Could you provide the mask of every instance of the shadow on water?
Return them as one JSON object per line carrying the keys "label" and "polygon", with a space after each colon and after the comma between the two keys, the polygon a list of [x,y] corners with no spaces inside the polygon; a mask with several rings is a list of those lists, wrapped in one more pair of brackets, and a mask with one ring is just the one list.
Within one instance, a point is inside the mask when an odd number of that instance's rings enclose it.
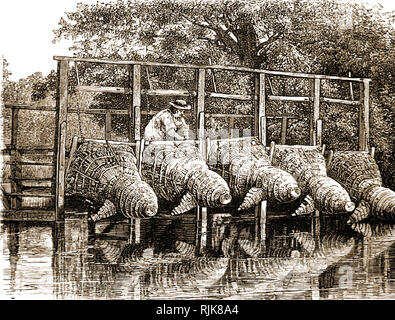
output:
{"label": "shadow on water", "polygon": [[202,229],[195,215],[188,214],[181,217],[103,221],[93,224],[84,217],[69,218],[61,223],[2,222],[0,239],[3,243],[3,294],[5,298],[102,299],[362,299],[395,298],[395,226],[384,224],[360,224],[348,226],[344,217],[269,218],[266,227],[266,239],[259,239],[255,217],[234,216],[225,214],[209,214],[206,228]]}

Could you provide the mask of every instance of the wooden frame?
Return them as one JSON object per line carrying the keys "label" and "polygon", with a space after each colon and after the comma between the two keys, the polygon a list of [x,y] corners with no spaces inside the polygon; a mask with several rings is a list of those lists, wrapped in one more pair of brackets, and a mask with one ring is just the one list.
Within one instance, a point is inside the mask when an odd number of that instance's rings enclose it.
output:
{"label": "wooden frame", "polygon": [[[231,126],[235,118],[251,118],[253,122],[253,133],[266,147],[267,143],[266,131],[267,119],[281,119],[281,145],[286,143],[288,119],[296,117],[289,115],[266,115],[266,105],[268,101],[312,103],[312,113],[310,137],[311,145],[322,145],[322,130],[323,124],[319,115],[321,102],[346,104],[359,107],[359,150],[369,150],[369,83],[371,79],[332,76],[290,72],[277,71],[230,66],[177,64],[135,61],[125,61],[54,56],[58,64],[58,90],[56,107],[50,106],[43,106],[37,107],[20,104],[4,104],[8,108],[12,107],[13,117],[13,130],[17,129],[18,125],[17,118],[18,110],[56,111],[55,155],[56,159],[56,219],[61,220],[64,212],[64,179],[65,173],[67,118],[68,113],[101,114],[105,115],[105,140],[111,140],[112,122],[112,115],[129,115],[129,142],[136,141],[136,157],[139,157],[142,150],[141,115],[154,113],[141,109],[141,95],[158,96],[173,96],[192,97],[195,101],[194,118],[196,123],[199,146],[202,152],[206,152],[204,133],[205,118],[212,117],[228,117]],[[121,87],[91,86],[77,85],[76,90],[96,93],[103,92],[126,94],[132,95],[132,101],[128,110],[108,109],[95,109],[81,110],[68,106],[68,80],[69,62],[81,62],[102,64],[123,65],[128,66],[129,74],[129,86],[125,88]],[[196,90],[141,89],[141,66],[149,66],[179,68],[187,68],[196,70]],[[255,75],[255,88],[251,94],[241,94],[210,92],[205,92],[205,79],[207,70],[217,70],[250,73]],[[270,95],[266,93],[266,80],[270,76],[310,79],[312,84],[312,91],[311,96],[293,96]],[[230,99],[242,101],[250,101],[254,106],[254,114],[205,114],[205,97],[220,99]],[[346,100],[320,96],[320,86],[322,80],[331,80],[353,82],[360,83],[360,100]],[[18,194],[18,165],[13,169],[14,187],[13,193]],[[17,158],[19,150],[15,144],[16,135],[14,134],[11,148],[16,150],[14,162],[23,165]],[[50,147],[43,146],[43,150],[50,150]],[[264,210],[263,203],[259,210]]]}

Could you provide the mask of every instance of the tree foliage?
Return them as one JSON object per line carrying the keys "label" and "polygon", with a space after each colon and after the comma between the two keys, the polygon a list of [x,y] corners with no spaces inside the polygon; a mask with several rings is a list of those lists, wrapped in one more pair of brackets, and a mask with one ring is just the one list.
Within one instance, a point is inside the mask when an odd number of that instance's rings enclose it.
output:
{"label": "tree foliage", "polygon": [[[371,145],[376,147],[378,161],[387,184],[393,185],[394,122],[395,88],[394,80],[395,66],[394,13],[386,13],[380,6],[368,7],[354,1],[318,0],[119,0],[89,5],[79,4],[76,11],[67,13],[59,20],[59,27],[55,32],[54,42],[64,38],[73,40],[73,52],[80,57],[91,57],[183,63],[239,65],[255,68],[313,73],[371,78]],[[355,149],[357,138],[357,110],[341,105],[323,106],[324,142],[332,149]],[[99,83],[103,85],[124,85],[128,80],[127,71],[110,67],[97,69],[95,65],[80,64],[79,81],[86,83]],[[189,89],[193,84],[193,76],[182,70],[174,71],[151,68],[143,86],[165,86]],[[251,93],[252,79],[247,76],[238,76],[217,72],[216,76],[218,92]],[[310,84],[304,81],[272,79],[271,88],[275,94],[305,95],[310,93]],[[308,104],[283,104],[269,103],[267,112],[292,113],[306,120],[311,109]],[[348,84],[332,83],[322,83],[322,96],[350,98],[351,92]],[[127,97],[107,95],[96,95],[92,105],[104,107],[123,107],[128,104]],[[301,142],[300,136],[308,132],[308,122],[297,121],[290,123],[290,143]],[[250,106],[210,101],[208,108],[217,108],[222,112],[250,112]],[[47,87],[42,82],[34,88],[35,96],[40,98]],[[279,125],[273,122],[267,129],[274,138],[279,134]],[[146,105],[163,105],[166,100],[147,98]],[[358,97],[358,89],[355,85],[352,92]],[[213,90],[213,83],[208,80],[209,89]]]}

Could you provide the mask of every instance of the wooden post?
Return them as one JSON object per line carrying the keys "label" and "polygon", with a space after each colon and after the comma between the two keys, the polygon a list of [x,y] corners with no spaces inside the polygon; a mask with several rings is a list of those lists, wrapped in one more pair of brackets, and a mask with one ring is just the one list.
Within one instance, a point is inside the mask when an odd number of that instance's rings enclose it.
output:
{"label": "wooden post", "polygon": [[197,97],[196,112],[198,133],[198,139],[204,139],[204,132],[205,128],[204,123],[204,113],[203,113],[201,118],[200,114],[205,111],[204,110],[205,100],[205,69],[199,69],[197,72]]}
{"label": "wooden post", "polygon": [[334,154],[333,150],[330,150],[329,153],[329,155],[327,161],[326,166],[328,169],[332,161]]}
{"label": "wooden post", "polygon": [[[204,117],[205,97],[205,75],[206,77],[205,69],[197,69],[197,87],[196,110],[197,124],[198,134],[199,148],[202,153],[205,159],[208,157],[205,153],[204,143],[205,129]],[[197,212],[198,232],[200,240],[199,248],[200,252],[204,251],[206,247],[207,237],[207,208],[203,207],[197,206]],[[199,221],[200,223],[200,229],[199,226]]]}
{"label": "wooden post", "polygon": [[201,212],[200,218],[201,216],[201,220],[200,241],[200,253],[202,253],[205,251],[207,243],[207,223],[208,219],[207,214],[207,208],[205,207],[199,207],[199,208]]}
{"label": "wooden post", "polygon": [[133,65],[132,82],[132,104],[134,119],[134,139],[136,140],[140,140],[141,138],[141,116],[140,112],[141,104],[141,66],[139,65]]}
{"label": "wooden post", "polygon": [[[19,109],[12,106],[11,122],[12,120],[11,127],[11,145],[13,154],[13,158],[14,164],[10,166],[11,172],[11,193],[21,193],[21,186],[18,178],[22,177],[21,176],[22,170],[21,166],[19,162],[21,158],[20,150],[18,148],[18,138],[19,116]],[[21,206],[21,199],[18,197],[11,197],[11,209],[19,209]]]}
{"label": "wooden post", "polygon": [[313,214],[312,212],[311,223],[311,232],[313,237],[316,244],[316,248],[318,249],[321,247],[320,238],[320,228],[321,230],[320,221],[320,217],[319,210],[314,210]]}
{"label": "wooden post", "polygon": [[256,222],[255,229],[256,234],[255,236],[256,240],[258,240],[260,244],[264,249],[266,238],[266,230],[267,210],[267,201],[265,200],[255,207],[255,224]]}
{"label": "wooden post", "polygon": [[287,118],[288,120],[287,116],[282,116],[281,133],[281,144],[284,145],[286,144],[287,125]]}
{"label": "wooden post", "polygon": [[105,115],[105,140],[111,140],[112,123],[111,122],[111,113],[107,111]]}
{"label": "wooden post", "polygon": [[318,119],[316,122],[316,136],[317,138],[316,143],[318,146],[322,146],[322,120]]}
{"label": "wooden post", "polygon": [[312,145],[317,145],[317,132],[316,128],[317,126],[317,122],[319,118],[320,112],[320,87],[321,81],[319,78],[315,78],[317,79],[314,79],[313,92],[313,126],[312,131],[313,129]]}
{"label": "wooden post", "polygon": [[65,151],[66,145],[67,123],[68,92],[68,72],[69,70],[68,61],[58,61],[58,83],[57,106],[57,122],[55,139],[56,139],[57,158],[56,167],[56,188],[55,211],[55,220],[57,221],[63,219],[64,211],[65,189],[65,170],[66,162]]}
{"label": "wooden post", "polygon": [[316,131],[317,121],[319,118],[319,113],[320,91],[320,78],[315,78],[312,82],[311,89],[313,101],[312,113],[310,119],[310,145],[317,145],[317,140]]}
{"label": "wooden post", "polygon": [[265,84],[265,73],[259,73],[255,79],[255,96],[257,96],[257,100],[255,103],[254,131],[254,135],[259,137],[259,140],[266,145],[266,132],[263,131],[261,118],[266,116]]}
{"label": "wooden post", "polygon": [[270,144],[269,158],[272,163],[272,161],[275,149],[275,143],[273,140]]}
{"label": "wooden post", "polygon": [[371,149],[370,154],[372,158],[374,158],[375,152],[375,147],[371,147]]}
{"label": "wooden post", "polygon": [[261,119],[261,135],[262,139],[261,141],[264,147],[265,146],[266,148],[267,142],[266,131],[267,133],[266,126],[267,125],[266,118],[267,120],[266,116],[262,116]]}
{"label": "wooden post", "polygon": [[[254,135],[258,137],[260,142],[266,147],[266,103],[265,96],[266,98],[265,87],[265,73],[259,73],[255,79],[255,94],[258,98],[255,104],[255,108]],[[266,232],[267,201],[265,200],[255,207],[256,231],[260,230],[259,231],[259,238],[260,244],[265,250]],[[259,228],[256,226],[259,225]]]}
{"label": "wooden post", "polygon": [[229,117],[228,128],[228,132],[229,138],[232,138],[233,136],[233,132],[232,132],[234,128],[234,117]]}
{"label": "wooden post", "polygon": [[369,83],[370,79],[364,79],[360,86],[360,98],[361,102],[359,118],[359,149],[362,151],[368,151],[369,139]]}

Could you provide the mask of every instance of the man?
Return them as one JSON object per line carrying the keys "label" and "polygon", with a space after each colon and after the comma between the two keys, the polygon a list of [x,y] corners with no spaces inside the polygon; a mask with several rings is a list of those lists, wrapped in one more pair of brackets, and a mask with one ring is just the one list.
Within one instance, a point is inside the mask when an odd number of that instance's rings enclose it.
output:
{"label": "man", "polygon": [[177,100],[170,103],[170,108],[163,110],[159,112],[152,118],[148,124],[145,129],[144,138],[146,141],[171,140],[184,140],[188,139],[189,126],[187,125],[183,116],[185,110],[190,110],[191,106],[187,104],[185,100]]}

